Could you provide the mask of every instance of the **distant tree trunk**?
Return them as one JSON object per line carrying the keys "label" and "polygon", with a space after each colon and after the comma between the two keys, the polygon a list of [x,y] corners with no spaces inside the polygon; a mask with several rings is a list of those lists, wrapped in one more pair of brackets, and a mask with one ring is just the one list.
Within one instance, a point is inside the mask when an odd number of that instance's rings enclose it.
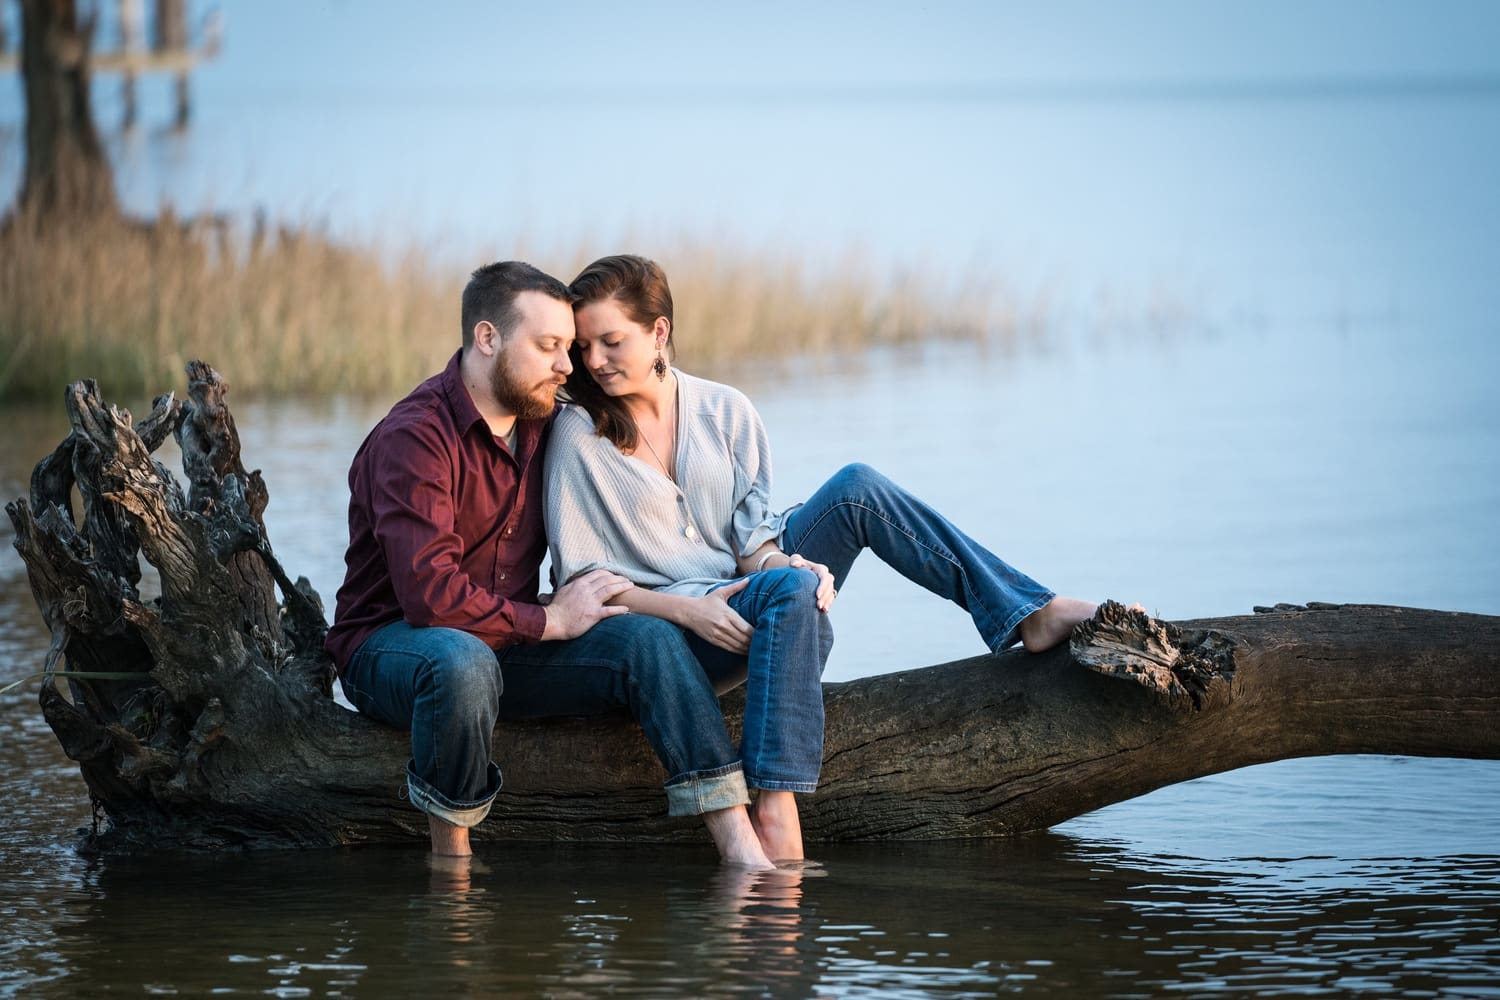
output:
{"label": "distant tree trunk", "polygon": [[[156,7],[154,47],[158,52],[186,51],[188,45],[187,15],[186,0],[157,0]],[[174,79],[174,91],[176,112],[174,122],[177,129],[186,129],[190,113],[190,97],[187,72],[180,72]]]}
{"label": "distant tree trunk", "polygon": [[187,48],[188,40],[186,0],[156,0],[155,11],[153,47],[159,52],[179,51]]}
{"label": "distant tree trunk", "polygon": [[[119,0],[119,50],[129,58],[140,50],[143,42],[143,12],[140,0]],[[134,70],[128,66],[122,74],[120,91],[122,104],[122,125],[127,130],[134,130],[138,121],[137,80]]]}
{"label": "distant tree trunk", "polygon": [[[305,578],[293,582],[272,554],[262,517],[269,493],[258,472],[245,472],[222,380],[208,365],[192,362],[188,401],[161,396],[142,422],[104,403],[92,382],[75,383],[66,394],[72,433],[33,473],[29,498],[8,504],[19,552],[52,639],[41,709],[110,827],[90,842],[99,849],[128,851],[167,847],[322,846],[426,838],[426,819],[401,798],[410,736],[339,707],[332,699],[322,606]],[[1392,753],[1493,759],[1500,756],[1500,617],[1363,606],[1280,606],[1252,616],[1171,624],[1111,603],[1074,631],[1070,644],[1039,655],[1014,652],[824,686],[827,723],[821,786],[803,805],[803,829],[811,841],[983,837],[1037,830],[1171,783],[1275,759],[1338,753]],[[665,815],[662,770],[633,721],[617,715],[501,725],[494,752],[508,773],[504,791],[476,837],[524,840],[704,840],[701,823]],[[181,446],[188,490],[150,455],[171,434]],[[161,598],[145,601],[139,589],[142,556],[160,572]],[[740,726],[742,696],[723,699],[730,729]]]}
{"label": "distant tree trunk", "polygon": [[77,0],[21,0],[22,16],[21,62],[26,100],[26,166],[20,202],[22,208],[42,220],[95,219],[117,215],[118,208],[111,170],[91,114],[89,60],[95,15],[81,16]]}

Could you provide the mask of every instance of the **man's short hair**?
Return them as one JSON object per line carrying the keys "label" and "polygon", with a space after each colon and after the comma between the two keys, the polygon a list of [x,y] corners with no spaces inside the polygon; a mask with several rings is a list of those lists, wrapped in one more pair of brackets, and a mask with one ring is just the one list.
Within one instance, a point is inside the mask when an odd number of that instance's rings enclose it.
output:
{"label": "man's short hair", "polygon": [[529,264],[517,261],[501,261],[475,269],[463,292],[461,309],[462,345],[466,352],[473,344],[473,329],[480,321],[489,321],[504,339],[508,338],[521,318],[514,301],[522,292],[534,291],[568,304],[575,299],[566,284]]}

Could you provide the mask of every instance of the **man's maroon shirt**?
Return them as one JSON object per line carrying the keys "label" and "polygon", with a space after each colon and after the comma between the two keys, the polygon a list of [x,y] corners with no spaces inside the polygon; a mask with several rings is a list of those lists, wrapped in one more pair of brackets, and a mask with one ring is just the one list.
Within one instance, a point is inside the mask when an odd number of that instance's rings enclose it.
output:
{"label": "man's maroon shirt", "polygon": [[539,567],[546,550],[542,503],[543,461],[550,419],[517,421],[515,455],[493,435],[464,386],[456,353],[444,371],[419,385],[374,428],[356,453],[350,471],[349,544],[344,585],[338,590],[335,620],[325,644],[341,673],[362,643],[379,628],[400,618],[416,627],[441,626],[467,631],[494,647],[541,640],[546,613],[538,603]]}

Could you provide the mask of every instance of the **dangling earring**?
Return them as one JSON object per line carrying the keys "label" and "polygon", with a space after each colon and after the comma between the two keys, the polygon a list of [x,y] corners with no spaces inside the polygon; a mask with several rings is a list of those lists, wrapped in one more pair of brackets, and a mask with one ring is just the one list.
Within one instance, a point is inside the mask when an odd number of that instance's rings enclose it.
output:
{"label": "dangling earring", "polygon": [[659,381],[664,381],[667,374],[668,368],[660,349],[652,365],[652,369]]}

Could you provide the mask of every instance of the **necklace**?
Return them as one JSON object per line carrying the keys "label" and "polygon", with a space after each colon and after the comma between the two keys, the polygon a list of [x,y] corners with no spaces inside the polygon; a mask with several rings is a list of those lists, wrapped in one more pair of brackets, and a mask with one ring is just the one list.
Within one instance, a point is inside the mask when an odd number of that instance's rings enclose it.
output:
{"label": "necklace", "polygon": [[[638,434],[669,480],[675,484],[676,480],[671,468],[667,462],[663,460],[644,431],[637,426]],[[676,434],[677,414],[677,388],[674,380],[673,392],[672,415],[667,449],[669,454],[673,454]]]}

